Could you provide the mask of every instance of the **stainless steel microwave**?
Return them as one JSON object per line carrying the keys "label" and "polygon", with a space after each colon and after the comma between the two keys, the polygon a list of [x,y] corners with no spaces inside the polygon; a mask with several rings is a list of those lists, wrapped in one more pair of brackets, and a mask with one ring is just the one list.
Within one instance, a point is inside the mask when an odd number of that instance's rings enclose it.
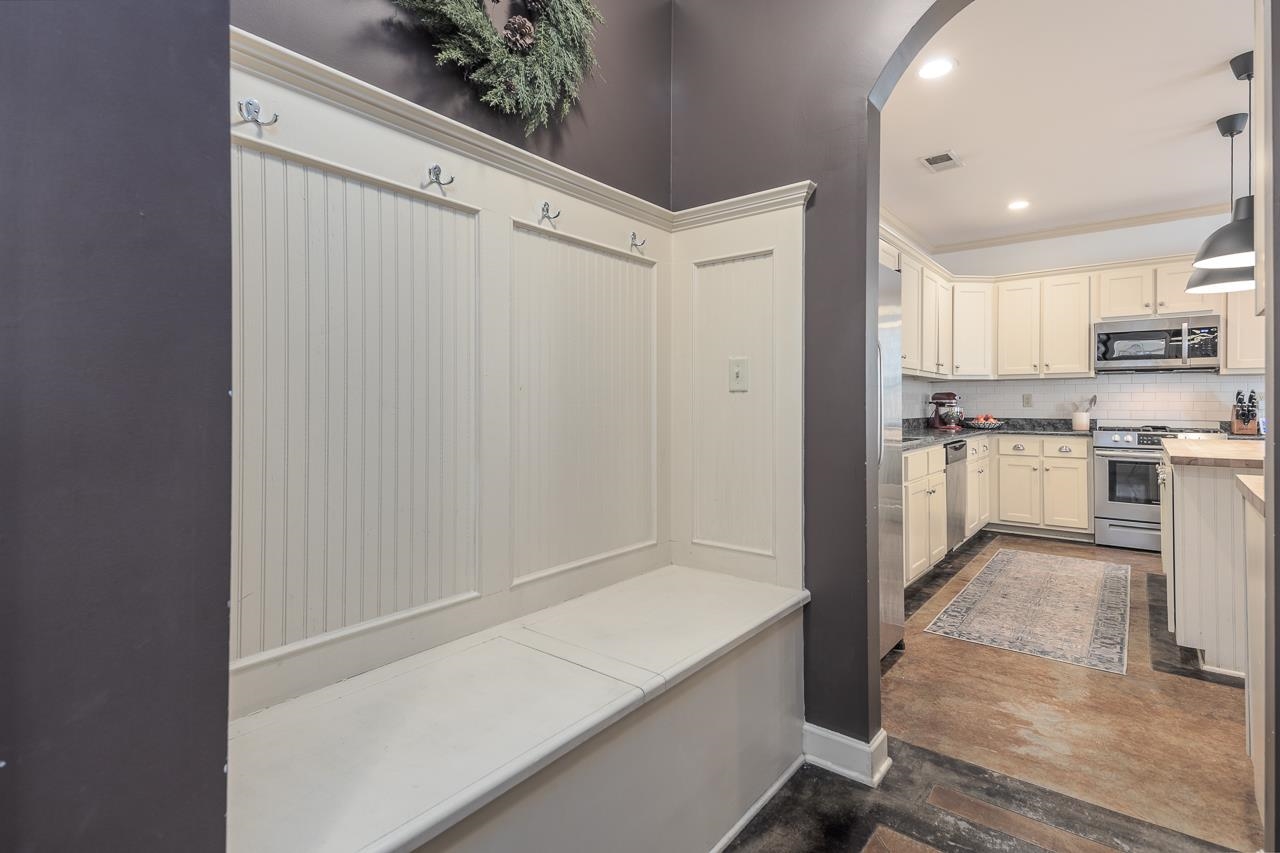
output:
{"label": "stainless steel microwave", "polygon": [[1220,317],[1212,314],[1180,318],[1157,318],[1094,324],[1094,367],[1096,372],[1172,371],[1181,370],[1216,372],[1220,366],[1219,342],[1220,338]]}

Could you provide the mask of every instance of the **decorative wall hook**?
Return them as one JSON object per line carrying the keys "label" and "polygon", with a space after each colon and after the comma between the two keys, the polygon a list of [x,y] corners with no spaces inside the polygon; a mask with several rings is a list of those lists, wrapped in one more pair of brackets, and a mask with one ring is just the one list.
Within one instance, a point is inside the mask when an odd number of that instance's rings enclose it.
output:
{"label": "decorative wall hook", "polygon": [[271,120],[263,120],[261,117],[262,112],[260,102],[254,98],[249,98],[238,102],[238,109],[241,116],[245,122],[253,123],[261,127],[265,127],[273,125],[278,121],[279,117],[278,113],[273,113]]}
{"label": "decorative wall hook", "polygon": [[544,220],[553,221],[559,218],[562,212],[563,211],[557,210],[553,215],[551,212],[551,207],[550,202],[544,201],[541,207],[541,214],[539,218],[539,224]]}
{"label": "decorative wall hook", "polygon": [[630,235],[630,249],[639,249],[644,247],[647,243],[647,239],[639,241],[637,232],[632,231]]}
{"label": "decorative wall hook", "polygon": [[443,187],[448,186],[454,182],[455,177],[453,176],[446,180],[442,180],[442,167],[438,164],[432,164],[428,170],[428,179],[423,188],[426,189],[434,184]]}

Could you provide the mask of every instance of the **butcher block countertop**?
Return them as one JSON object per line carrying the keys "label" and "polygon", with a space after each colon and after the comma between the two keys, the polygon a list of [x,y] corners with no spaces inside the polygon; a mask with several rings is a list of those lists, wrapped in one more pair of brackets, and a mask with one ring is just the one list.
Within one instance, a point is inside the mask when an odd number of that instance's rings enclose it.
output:
{"label": "butcher block countertop", "polygon": [[1263,475],[1236,475],[1237,485],[1240,491],[1254,508],[1265,516],[1266,512],[1265,489],[1265,479]]}
{"label": "butcher block countertop", "polygon": [[1265,445],[1261,442],[1246,442],[1223,439],[1165,439],[1162,444],[1173,465],[1252,469],[1263,469]]}

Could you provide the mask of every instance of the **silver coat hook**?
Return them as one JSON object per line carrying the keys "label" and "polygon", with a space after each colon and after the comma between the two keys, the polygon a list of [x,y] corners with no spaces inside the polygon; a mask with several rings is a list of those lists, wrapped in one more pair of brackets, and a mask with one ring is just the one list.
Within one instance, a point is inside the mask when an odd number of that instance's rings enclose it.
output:
{"label": "silver coat hook", "polygon": [[278,121],[279,117],[278,113],[273,113],[271,120],[263,120],[261,117],[261,104],[256,98],[249,98],[238,102],[238,109],[241,116],[245,122],[253,123],[261,127],[265,127],[273,125]]}
{"label": "silver coat hook", "polygon": [[455,177],[451,176],[448,180],[442,180],[442,167],[438,164],[432,164],[428,170],[428,179],[423,188],[426,189],[435,184],[444,187],[454,183]]}
{"label": "silver coat hook", "polygon": [[551,207],[550,202],[544,201],[541,207],[541,214],[539,218],[539,224],[544,220],[553,221],[559,218],[562,212],[563,211],[557,210],[553,215],[551,212]]}
{"label": "silver coat hook", "polygon": [[639,249],[645,246],[647,242],[647,239],[639,241],[637,232],[633,231],[630,235],[630,249]]}

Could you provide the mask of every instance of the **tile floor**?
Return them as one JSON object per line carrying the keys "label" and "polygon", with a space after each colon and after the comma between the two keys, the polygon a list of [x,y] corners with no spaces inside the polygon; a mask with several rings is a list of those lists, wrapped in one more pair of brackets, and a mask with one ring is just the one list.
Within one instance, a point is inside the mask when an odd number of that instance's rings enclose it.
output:
{"label": "tile floor", "polygon": [[[737,838],[729,850],[771,853],[808,851],[1051,850],[1055,851],[1260,849],[1261,828],[1253,798],[1251,766],[1244,752],[1244,693],[1232,679],[1203,678],[1163,631],[1164,584],[1158,555],[984,532],[907,591],[906,649],[885,659],[882,682],[883,724],[890,737],[894,764],[880,788],[873,790],[813,767],[803,767]],[[1129,564],[1132,568],[1127,675],[1118,675],[924,633],[925,626],[1002,547]]]}

